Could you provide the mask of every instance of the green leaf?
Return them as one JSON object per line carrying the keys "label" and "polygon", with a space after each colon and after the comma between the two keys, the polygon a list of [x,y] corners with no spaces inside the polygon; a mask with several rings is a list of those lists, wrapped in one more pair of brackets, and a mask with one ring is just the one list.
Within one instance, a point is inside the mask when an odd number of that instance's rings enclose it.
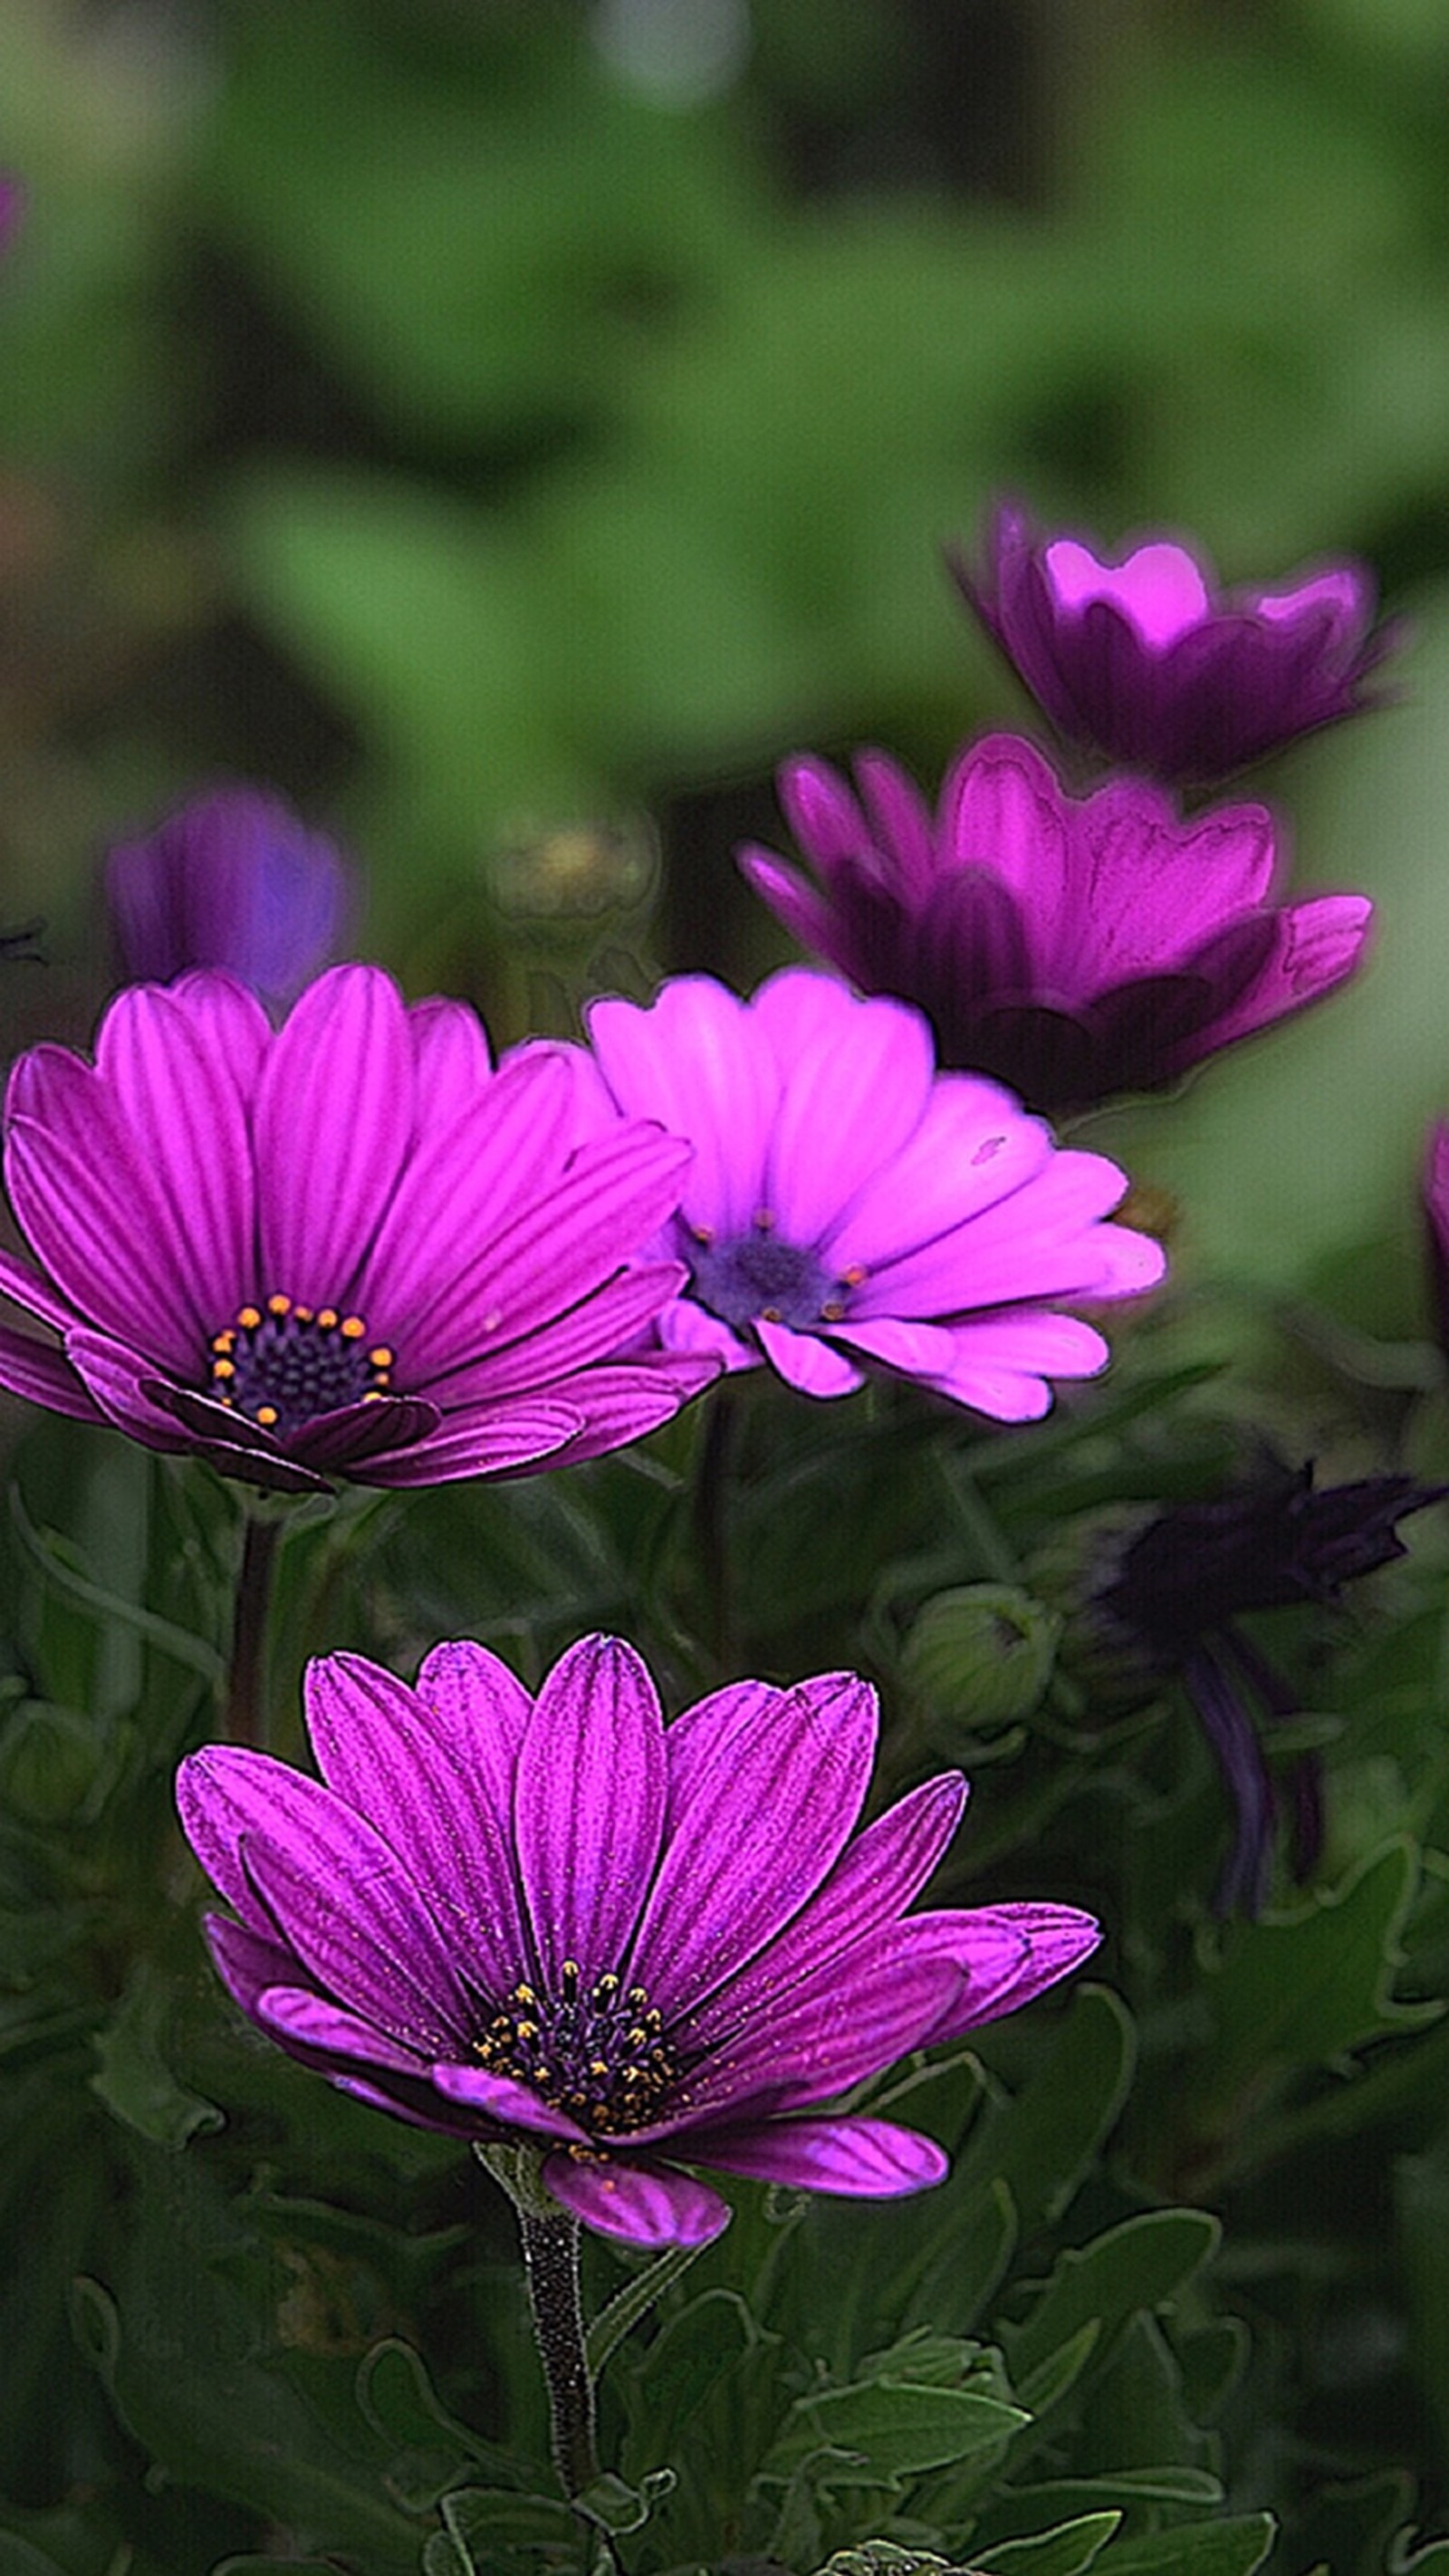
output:
{"label": "green leaf", "polygon": [[704,2293],[665,2325],[634,2372],[627,2393],[631,2419],[653,2458],[672,2457],[679,2439],[702,2405],[719,2391],[721,2381],[759,2346],[759,2332],[743,2299],[721,2287]]}
{"label": "green leaf", "polygon": [[988,2552],[989,2565],[983,2565],[982,2576],[1085,2576],[1124,2518],[1117,2510],[1082,2515],[1049,2531],[998,2544]]}
{"label": "green leaf", "polygon": [[796,2401],[781,2438],[765,2463],[768,2474],[783,2474],[820,2446],[861,2454],[870,2470],[885,2480],[948,2465],[1001,2445],[1028,2420],[1022,2410],[972,2391],[883,2382],[824,2391]]}
{"label": "green leaf", "polygon": [[655,2507],[672,2493],[677,2480],[672,2468],[660,2468],[645,2474],[637,2488],[611,2472],[604,2473],[573,2499],[574,2509],[611,2537],[628,2535],[644,2527]]}
{"label": "green leaf", "polygon": [[1129,2014],[1118,1998],[1103,1986],[1079,1986],[1049,2050],[1014,2100],[986,2105],[956,2169],[962,2198],[1000,2177],[1007,2183],[1025,2236],[1062,2215],[1119,2115],[1130,2083],[1136,2044]]}
{"label": "green leaf", "polygon": [[1145,2212],[1124,2221],[1084,2247],[1064,2250],[1021,2326],[1002,2322],[999,2333],[1018,2385],[1042,2365],[1054,2348],[1092,2320],[1100,2327],[1100,2357],[1104,2358],[1111,2339],[1137,2309],[1157,2309],[1188,2281],[1213,2252],[1222,2231],[1212,2215],[1186,2208]]}
{"label": "green leaf", "polygon": [[1166,2464],[1207,2468],[1211,2446],[1208,2438],[1186,2413],[1178,2363],[1154,2317],[1139,2310],[1125,2329],[1104,2369],[1093,2377],[1083,2410],[1081,2438],[1084,2457],[1127,2467],[1155,2470]]}
{"label": "green leaf", "polygon": [[597,2382],[613,2352],[695,2259],[700,2247],[675,2247],[667,2249],[627,2283],[592,2321],[586,2334],[586,2361],[591,2378]]}
{"label": "green leaf", "polygon": [[192,2137],[216,2131],[225,2124],[220,2108],[190,2090],[172,2074],[164,2052],[173,2006],[173,1987],[152,1964],[140,1960],[110,2022],[94,2039],[99,2066],[89,2079],[90,2087],[116,2117],[154,2143],[174,2149],[183,2148]]}
{"label": "green leaf", "polygon": [[1222,2521],[1183,2526],[1139,2539],[1115,2542],[1103,2563],[1112,2576],[1252,2576],[1272,2549],[1276,2526],[1273,2515],[1265,2513]]}
{"label": "green leaf", "polygon": [[1352,2050],[1386,2034],[1420,2029],[1444,2010],[1440,2002],[1402,2002],[1392,1996],[1393,1973],[1402,1960],[1401,1934],[1420,1878],[1417,1847],[1408,1837],[1396,1837],[1336,1889],[1289,1917],[1236,1926],[1227,1937],[1222,1966],[1205,1986],[1216,2034],[1194,2073],[1191,2090],[1194,2109],[1232,2113],[1245,2087],[1264,2075],[1340,2061]]}
{"label": "green leaf", "polygon": [[422,2550],[422,2576],[495,2576],[501,2553],[516,2552],[535,2567],[542,2547],[565,2547],[577,2539],[577,2522],[570,2507],[557,2498],[511,2493],[480,2487],[467,2487],[442,2496],[438,2507],[444,2529],[431,2535]]}

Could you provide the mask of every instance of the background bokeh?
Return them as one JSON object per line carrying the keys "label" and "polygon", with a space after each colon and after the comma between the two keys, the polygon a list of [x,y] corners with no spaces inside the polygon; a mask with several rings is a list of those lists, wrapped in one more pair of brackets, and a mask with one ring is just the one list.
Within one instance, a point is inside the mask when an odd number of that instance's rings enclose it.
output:
{"label": "background bokeh", "polygon": [[366,942],[410,982],[473,991],[502,1030],[566,1026],[583,981],[633,985],[660,963],[749,974],[782,950],[732,877],[731,842],[773,826],[772,765],[788,749],[886,741],[932,779],[961,735],[1024,710],[949,596],[939,557],[1002,485],[1111,539],[1147,522],[1194,531],[1230,578],[1271,577],[1321,552],[1365,551],[1415,633],[1399,707],[1281,766],[1302,886],[1368,887],[1382,902],[1377,962],[1348,1003],[1210,1075],[1187,1106],[1112,1122],[1107,1141],[1184,1202],[1180,1262],[1332,1293],[1350,1319],[1414,1329],[1413,1178],[1424,1118],[1449,1098],[1449,899],[1441,895],[1449,646],[1449,19],[1420,0],[558,0],[9,0],[0,18],[0,157],[25,174],[30,211],[0,288],[0,849],[6,917],[48,916],[51,971],[8,985],[23,1027],[86,1026],[108,970],[93,894],[97,851],[214,775],[260,774],[344,835],[369,870]]}

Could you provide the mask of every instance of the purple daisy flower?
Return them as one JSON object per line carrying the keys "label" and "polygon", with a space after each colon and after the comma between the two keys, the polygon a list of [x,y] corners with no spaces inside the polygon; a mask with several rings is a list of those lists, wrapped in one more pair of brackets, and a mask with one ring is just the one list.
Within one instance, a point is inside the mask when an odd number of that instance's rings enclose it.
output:
{"label": "purple daisy flower", "polygon": [[1060,1301],[1096,1303],[1140,1293],[1163,1277],[1165,1256],[1152,1239],[1106,1220],[1127,1191],[1127,1177],[1105,1157],[1060,1149],[1047,1126],[995,1083],[970,1074],[936,1072],[930,1027],[920,1012],[890,999],[859,1000],[832,976],[791,968],[767,980],[747,1003],[707,976],[672,979],[648,1009],[613,999],[589,1007],[588,1030],[610,1100],[629,1117],[655,1117],[695,1147],[680,1207],[660,1245],[688,1265],[688,1289],[662,1311],[655,1331],[667,1350],[712,1354],[728,1369],[768,1363],[803,1393],[834,1398],[862,1384],[862,1362],[895,1370],[999,1420],[1036,1419],[1051,1405],[1050,1379],[1092,1376],[1107,1363],[1108,1346],[1092,1324],[1057,1311]]}
{"label": "purple daisy flower", "polygon": [[126,974],[131,980],[165,982],[191,969],[228,969],[272,1006],[287,1006],[335,951],[349,906],[347,874],[339,853],[327,839],[310,831],[281,799],[263,791],[233,786],[194,799],[145,838],[112,849],[105,870],[106,897]]}
{"label": "purple daisy flower", "polygon": [[1040,706],[1062,733],[1105,756],[1180,782],[1209,782],[1230,774],[1299,735],[1347,716],[1368,703],[1363,683],[1398,638],[1390,625],[1371,632],[1376,593],[1368,568],[1347,560],[1301,570],[1273,589],[1218,590],[1206,560],[1166,537],[1148,537],[1112,563],[1075,535],[1041,532],[1021,508],[1003,503],[988,528],[983,570],[953,555],[950,566],[965,597]]}
{"label": "purple daisy flower", "polygon": [[1017,737],[993,736],[964,751],[947,776],[936,817],[909,777],[880,752],[856,761],[856,794],[825,762],[804,758],[785,763],[778,783],[789,822],[821,885],[760,847],[740,852],[742,871],[792,933],[867,992],[900,994],[932,1017],[943,1063],[982,1070],[1011,1085],[1035,1108],[1054,1117],[1174,1083],[1199,1060],[1317,1000],[1352,974],[1362,955],[1372,904],[1349,894],[1274,905],[1275,825],[1266,807],[1233,805],[1184,823],[1167,795],[1135,778],[1114,779],[1085,800],[1067,796],[1042,754]]}
{"label": "purple daisy flower", "polygon": [[[1449,1492],[1399,1473],[1314,1490],[1312,1463],[1295,1470],[1270,1456],[1255,1475],[1218,1499],[1165,1509],[1135,1535],[1092,1605],[1110,1638],[1126,1645],[1155,1673],[1180,1676],[1219,1767],[1234,1813],[1234,1840],[1215,1896],[1219,1911],[1260,1913],[1270,1882],[1278,1796],[1254,1715],[1278,1720],[1296,1714],[1301,1704],[1291,1686],[1239,1624],[1245,1614],[1300,1604],[1340,1607],[1344,1585],[1406,1555],[1396,1524]],[[1310,1753],[1294,1763],[1286,1784],[1295,1877],[1306,1878],[1318,1858],[1323,1834],[1321,1761]]]}
{"label": "purple daisy flower", "polygon": [[471,1009],[437,998],[409,1009],[380,968],[347,964],[313,982],[275,1033],[256,997],[224,973],[125,988],[100,1022],[94,1066],[68,1048],[42,1043],[16,1061],[7,1091],[4,1159],[11,1204],[34,1259],[0,1253],[0,1292],[59,1336],[58,1346],[0,1327],[0,1386],[76,1419],[113,1422],[152,1449],[200,1451],[221,1472],[284,1490],[324,1487],[336,1476],[398,1487],[573,1461],[634,1439],[664,1420],[713,1373],[695,1364],[614,1359],[679,1286],[678,1265],[633,1257],[675,1206],[688,1148],[651,1125],[618,1121],[581,1141],[573,1054],[544,1048],[492,1072],[485,1033]]}
{"label": "purple daisy flower", "polygon": [[897,2196],[940,2181],[947,2161],[935,2143],[888,2120],[818,2109],[915,2048],[949,2040],[1021,2004],[1087,1957],[1100,1936],[1092,1918],[1069,1907],[1033,1903],[907,1914],[956,1828],[967,1790],[958,1773],[930,1780],[857,1835],[878,1733],[875,1694],[851,1674],[827,1674],[786,1689],[746,1680],[716,1691],[665,1727],[649,1672],[626,1642],[591,1636],[567,1650],[532,1701],[509,1669],[476,1643],[444,1643],[427,1656],[413,1690],[365,1659],[342,1654],[312,1664],[305,1683],[309,1732],[325,1786],[262,1754],[216,1746],[189,1757],[178,1775],[180,1815],[200,1862],[239,1919],[210,1918],[212,1956],[240,2009],[288,2052],[380,2110],[481,2143],[533,2144],[552,2196],[586,2225],[643,2247],[705,2242],[727,2223],[726,2203],[681,2167],[695,2164],[834,2194]]}

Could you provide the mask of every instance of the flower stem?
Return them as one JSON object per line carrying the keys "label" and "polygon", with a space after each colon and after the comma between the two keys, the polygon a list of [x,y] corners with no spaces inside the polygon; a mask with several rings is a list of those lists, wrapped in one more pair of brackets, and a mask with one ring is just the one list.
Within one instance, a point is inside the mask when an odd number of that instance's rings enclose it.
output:
{"label": "flower stem", "polygon": [[281,1526],[278,1519],[245,1511],[242,1554],[237,1584],[227,1684],[225,1734],[230,1743],[252,1747],[262,1744],[266,1733],[262,1704],[265,1648],[276,1549]]}
{"label": "flower stem", "polygon": [[694,1494],[694,1522],[699,1558],[705,1581],[710,1634],[708,1641],[718,1663],[728,1662],[733,1622],[732,1574],[729,1521],[729,1488],[741,1419],[736,1391],[728,1379],[715,1387],[708,1398]]}
{"label": "flower stem", "polygon": [[601,2474],[595,2436],[594,2378],[588,2363],[580,2297],[579,2222],[553,2199],[541,2182],[542,2154],[533,2146],[475,2145],[477,2159],[509,2195],[517,2215],[533,2328],[549,2401],[553,2460],[566,2496],[574,2502]]}
{"label": "flower stem", "polygon": [[561,2209],[545,2218],[520,2205],[518,2219],[533,2326],[549,2398],[553,2458],[566,2495],[573,2500],[600,2476],[595,2437],[594,2390],[586,2360],[580,2291],[579,2222]]}

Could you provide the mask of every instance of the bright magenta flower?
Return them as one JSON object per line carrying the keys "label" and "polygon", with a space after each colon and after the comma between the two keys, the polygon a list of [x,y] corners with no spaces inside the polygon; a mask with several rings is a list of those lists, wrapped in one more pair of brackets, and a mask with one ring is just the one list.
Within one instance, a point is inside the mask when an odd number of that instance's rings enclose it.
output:
{"label": "bright magenta flower", "polygon": [[931,2140],[881,2118],[819,2108],[915,2048],[951,2039],[1021,2004],[1087,1957],[1100,1936],[1092,1918],[1066,1906],[1027,1904],[908,1913],[957,1825],[967,1788],[955,1772],[932,1779],[858,1834],[878,1730],[874,1692],[850,1674],[828,1674],[786,1689],[748,1680],[721,1689],[665,1726],[647,1668],[623,1641],[594,1636],[568,1650],[532,1701],[509,1670],[478,1644],[443,1644],[427,1657],[414,1690],[364,1659],[341,1655],[312,1665],[305,1690],[309,1730],[325,1786],[258,1752],[211,1747],[183,1763],[177,1787],[183,1823],[203,1866],[238,1917],[208,1923],[216,1965],[242,2011],[290,2053],[378,2109],[476,2141],[531,2143],[546,2153],[543,2181],[561,2204],[589,2226],[643,2247],[704,2242],[727,2223],[726,2203],[683,2168],[696,2164],[828,2193],[898,2196],[940,2181],[947,2159]]}
{"label": "bright magenta flower", "polygon": [[32,1260],[0,1253],[0,1291],[59,1337],[52,1343],[0,1328],[0,1385],[56,1412],[117,1425],[152,1449],[200,1451],[221,1472],[284,1490],[323,1487],[336,1477],[398,1487],[569,1462],[641,1437],[706,1381],[698,1366],[614,1359],[678,1287],[679,1266],[634,1257],[674,1208],[688,1149],[651,1125],[616,1121],[580,1143],[573,1056],[541,1047],[494,1073],[477,1015],[458,1003],[433,999],[409,1009],[381,969],[350,964],[320,976],[274,1033],[259,1000],[226,974],[124,989],[100,1022],[94,1066],[68,1048],[43,1043],[15,1063],[5,1106],[5,1182]]}
{"label": "bright magenta flower", "polygon": [[1366,567],[1348,560],[1300,571],[1276,587],[1219,591],[1205,559],[1167,537],[1149,537],[1113,563],[1077,536],[1038,530],[1020,508],[1003,503],[988,530],[981,570],[954,556],[951,567],[966,598],[1040,706],[1062,733],[1107,757],[1177,781],[1211,783],[1307,731],[1338,720],[1368,703],[1363,684],[1396,639],[1391,626],[1372,632],[1375,586]]}
{"label": "bright magenta flower", "polygon": [[1053,1117],[1173,1083],[1201,1059],[1311,1004],[1345,980],[1361,960],[1372,908],[1366,897],[1335,894],[1292,905],[1272,901],[1278,864],[1273,816],[1261,805],[1226,806],[1184,821],[1167,795],[1136,778],[1114,778],[1085,800],[1066,795],[1042,754],[1014,736],[993,736],[967,749],[950,769],[935,816],[912,781],[884,755],[866,752],[856,763],[856,793],[826,763],[801,757],[780,771],[781,801],[820,886],[763,848],[741,851],[743,872],[789,929],[865,992],[898,994],[920,1005],[934,1022],[942,1063],[992,1074]]}
{"label": "bright magenta flower", "polygon": [[768,979],[747,1003],[707,976],[673,978],[648,1009],[613,999],[589,1007],[588,1030],[609,1100],[630,1117],[655,1117],[695,1148],[679,1211],[658,1244],[688,1266],[688,1286],[660,1315],[656,1331],[667,1349],[708,1354],[736,1370],[767,1362],[803,1393],[833,1398],[861,1385],[864,1364],[892,1369],[1000,1420],[1035,1419],[1051,1405],[1051,1379],[1092,1376],[1107,1363],[1109,1347],[1093,1325],[1058,1308],[1134,1296],[1162,1278],[1165,1256],[1152,1239],[1106,1220],[1128,1189],[1126,1174],[1103,1156],[1059,1149],[1049,1128],[994,1082],[967,1073],[936,1074],[931,1029],[921,1013],[895,1000],[857,1000],[832,976],[794,968]]}

